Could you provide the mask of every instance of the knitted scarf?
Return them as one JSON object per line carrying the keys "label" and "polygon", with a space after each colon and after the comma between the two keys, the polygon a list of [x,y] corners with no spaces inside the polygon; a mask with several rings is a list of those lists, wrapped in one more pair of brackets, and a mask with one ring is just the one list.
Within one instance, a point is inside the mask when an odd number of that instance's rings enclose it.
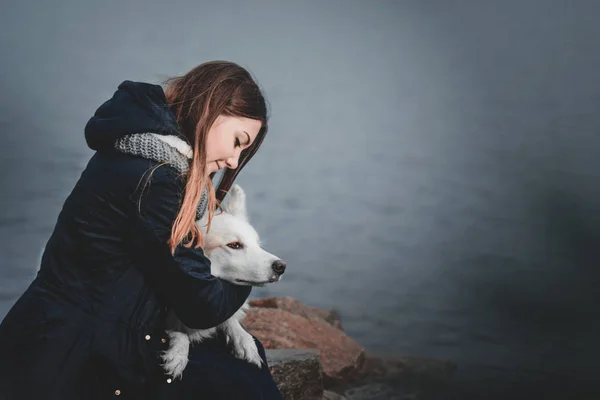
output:
{"label": "knitted scarf", "polygon": [[[116,140],[114,147],[120,152],[137,156],[163,163],[169,164],[179,171],[182,175],[186,175],[190,166],[190,160],[192,156],[192,150],[188,143],[179,137],[172,135],[163,135],[152,133],[138,133],[124,136]],[[204,214],[208,205],[208,196],[207,189],[204,187],[196,212],[196,220],[199,220]]]}

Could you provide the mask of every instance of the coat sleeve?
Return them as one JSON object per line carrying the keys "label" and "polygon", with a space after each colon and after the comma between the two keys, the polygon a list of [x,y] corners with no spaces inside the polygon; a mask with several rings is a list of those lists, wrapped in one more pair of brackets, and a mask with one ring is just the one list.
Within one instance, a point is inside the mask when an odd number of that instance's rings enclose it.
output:
{"label": "coat sleeve", "polygon": [[172,225],[179,210],[181,185],[175,172],[168,166],[162,166],[154,171],[148,185],[145,176],[140,184],[144,189],[141,198],[137,196],[134,238],[136,254],[140,256],[139,264],[142,271],[176,315],[187,327],[194,329],[205,329],[217,326],[228,319],[242,306],[249,296],[252,287],[235,285],[211,275],[210,261],[204,254],[201,248],[189,248],[178,246],[173,256],[168,245]]}

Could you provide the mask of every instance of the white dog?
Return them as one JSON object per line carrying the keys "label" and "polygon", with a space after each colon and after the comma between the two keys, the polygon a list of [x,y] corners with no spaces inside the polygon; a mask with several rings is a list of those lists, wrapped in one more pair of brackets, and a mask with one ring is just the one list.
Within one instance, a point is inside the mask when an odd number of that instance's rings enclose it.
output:
{"label": "white dog", "polygon": [[[279,281],[286,268],[286,263],[274,255],[262,250],[258,234],[248,222],[245,194],[238,185],[233,185],[229,193],[227,204],[223,208],[224,213],[216,213],[212,221],[210,231],[206,233],[206,222],[205,217],[197,223],[205,239],[204,252],[211,262],[211,275],[239,285],[263,286],[267,284]],[[189,329],[177,319],[174,313],[170,311],[167,322],[169,340],[169,348],[162,354],[163,366],[167,374],[175,378],[180,378],[187,364],[190,344],[212,337],[219,331],[224,334],[227,343],[232,345],[234,357],[245,360],[260,367],[262,362],[253,338],[240,324],[248,307],[247,303],[229,319],[217,327],[204,330]]]}

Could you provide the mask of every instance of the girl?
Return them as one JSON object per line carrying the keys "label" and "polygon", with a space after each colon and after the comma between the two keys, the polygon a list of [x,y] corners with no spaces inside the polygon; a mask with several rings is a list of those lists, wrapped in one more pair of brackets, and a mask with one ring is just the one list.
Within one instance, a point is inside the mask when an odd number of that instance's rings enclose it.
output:
{"label": "girl", "polygon": [[[180,381],[164,375],[159,359],[160,353],[169,346],[164,332],[167,309],[173,309],[181,321],[191,328],[204,329],[218,325],[233,315],[248,298],[251,288],[232,284],[211,276],[209,261],[202,251],[203,237],[194,222],[207,212],[209,221],[238,173],[256,152],[267,132],[267,108],[261,91],[246,70],[231,62],[208,62],[195,68],[183,76],[169,80],[164,91],[160,86],[126,80],[108,101],[100,106],[85,128],[85,138],[90,148],[96,151],[64,205],[44,252],[38,275],[0,324],[0,398],[9,400],[30,399],[282,399],[270,374],[262,345],[256,341],[265,365],[261,368],[233,357],[219,339],[196,345],[190,350],[190,360]],[[211,179],[216,171],[227,168],[215,194]]]}

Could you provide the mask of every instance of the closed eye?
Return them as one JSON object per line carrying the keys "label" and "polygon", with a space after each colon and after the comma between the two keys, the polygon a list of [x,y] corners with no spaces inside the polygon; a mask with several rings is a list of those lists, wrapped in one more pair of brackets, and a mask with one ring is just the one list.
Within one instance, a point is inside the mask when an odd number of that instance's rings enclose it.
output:
{"label": "closed eye", "polygon": [[[251,142],[251,140],[250,136],[246,131],[242,131],[246,136],[246,143],[244,143],[244,146],[250,146]],[[240,139],[236,137],[235,142],[235,147],[241,147],[242,145]]]}
{"label": "closed eye", "polygon": [[243,249],[244,248],[243,244],[238,241],[234,242],[231,242],[227,244],[227,248],[228,247],[235,250]]}

